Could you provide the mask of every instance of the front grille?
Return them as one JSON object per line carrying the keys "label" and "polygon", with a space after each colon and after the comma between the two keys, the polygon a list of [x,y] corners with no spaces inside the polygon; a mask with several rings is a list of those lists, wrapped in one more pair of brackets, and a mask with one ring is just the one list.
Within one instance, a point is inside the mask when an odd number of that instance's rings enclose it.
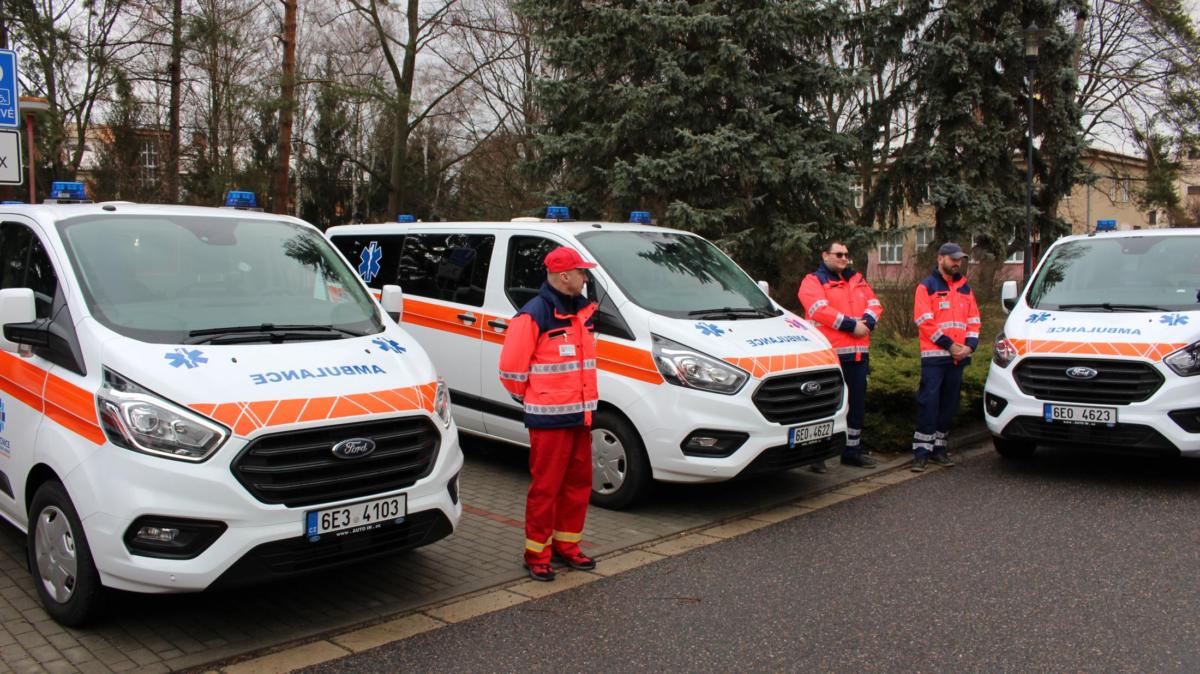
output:
{"label": "front grille", "polygon": [[[265,503],[298,507],[394,491],[410,486],[431,472],[440,446],[440,434],[428,417],[403,417],[368,422],[291,431],[264,436],[251,442],[232,463],[232,470],[237,480],[256,498]],[[369,438],[375,442],[376,450],[368,456],[351,459],[339,459],[331,451],[334,444],[352,438]]]}
{"label": "front grille", "polygon": [[[1075,358],[1027,358],[1015,367],[1014,376],[1021,392],[1039,399],[1081,403],[1126,404],[1144,401],[1150,398],[1164,382],[1162,375],[1149,364],[1135,361]],[[1099,373],[1091,379],[1075,379],[1067,376],[1067,371],[1075,367],[1087,367]]]}
{"label": "front grille", "polygon": [[838,433],[823,441],[799,447],[791,447],[787,445],[774,446],[765,450],[741,471],[737,477],[742,478],[784,471],[838,456],[842,453],[846,442],[846,433]]}
{"label": "front grille", "polygon": [[[789,424],[831,417],[840,407],[843,395],[843,380],[840,368],[771,377],[764,381],[752,396],[755,405],[768,421],[783,424]],[[806,393],[802,390],[805,384],[814,382],[820,385],[819,392]]]}
{"label": "front grille", "polygon": [[223,589],[330,569],[347,564],[361,562],[429,544],[448,536],[453,530],[451,523],[440,510],[434,509],[411,514],[401,523],[366,532],[341,536],[323,536],[313,543],[304,537],[296,537],[260,545],[250,551],[224,573],[209,589]]}
{"label": "front grille", "polygon": [[1003,430],[1003,437],[1024,439],[1047,445],[1063,444],[1131,453],[1170,456],[1179,456],[1178,449],[1165,437],[1152,427],[1143,425],[1118,423],[1114,427],[1056,423],[1047,423],[1041,417],[1021,416],[1013,419]]}

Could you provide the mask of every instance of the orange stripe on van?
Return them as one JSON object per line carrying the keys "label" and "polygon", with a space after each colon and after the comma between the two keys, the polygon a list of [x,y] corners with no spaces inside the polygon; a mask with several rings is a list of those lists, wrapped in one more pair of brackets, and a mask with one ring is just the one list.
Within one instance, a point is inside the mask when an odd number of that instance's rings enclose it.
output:
{"label": "orange stripe on van", "polygon": [[663,384],[663,379],[653,361],[652,354],[646,350],[601,339],[597,344],[596,357],[598,369],[652,384]]}
{"label": "orange stripe on van", "polygon": [[822,366],[839,366],[839,361],[837,355],[831,348],[819,351],[771,356],[745,357],[734,357],[723,359],[727,362],[745,370],[755,377],[760,378],[779,372]]}
{"label": "orange stripe on van", "polygon": [[421,385],[341,396],[212,404],[208,403],[195,403],[188,405],[190,409],[209,417],[232,429],[236,435],[246,436],[260,429],[300,422],[311,422],[370,415],[419,410],[432,411],[437,381]]}
{"label": "orange stripe on van", "polygon": [[[478,339],[480,338],[480,326],[484,319],[484,315],[477,310],[471,310],[444,306],[427,302],[406,299],[403,320],[408,323]],[[476,322],[472,324],[463,323],[457,315],[470,313],[476,316]]]}
{"label": "orange stripe on van", "polygon": [[96,444],[104,444],[105,437],[99,425],[94,394],[44,370],[18,356],[5,352],[0,352],[0,391],[16,398],[61,426]]}
{"label": "orange stripe on van", "polygon": [[1114,356],[1147,359],[1157,362],[1176,350],[1184,347],[1187,343],[1136,343],[1114,342],[1073,342],[1050,340],[1009,339],[1020,355],[1037,354],[1088,355]]}

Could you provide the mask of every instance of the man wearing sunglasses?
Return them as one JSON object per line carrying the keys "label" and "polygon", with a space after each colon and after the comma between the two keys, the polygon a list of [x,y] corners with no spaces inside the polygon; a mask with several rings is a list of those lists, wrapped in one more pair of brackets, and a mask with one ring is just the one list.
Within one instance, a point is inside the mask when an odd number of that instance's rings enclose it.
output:
{"label": "man wearing sunglasses", "polygon": [[[862,450],[861,437],[865,415],[865,400],[869,367],[869,350],[870,334],[882,314],[883,307],[861,273],[851,269],[848,248],[842,242],[834,240],[826,244],[822,251],[822,262],[816,271],[805,276],[799,288],[798,295],[806,317],[815,323],[837,352],[848,391],[847,440],[840,463],[865,468],[875,467],[875,461]],[[817,472],[826,472],[822,462],[812,468]]]}

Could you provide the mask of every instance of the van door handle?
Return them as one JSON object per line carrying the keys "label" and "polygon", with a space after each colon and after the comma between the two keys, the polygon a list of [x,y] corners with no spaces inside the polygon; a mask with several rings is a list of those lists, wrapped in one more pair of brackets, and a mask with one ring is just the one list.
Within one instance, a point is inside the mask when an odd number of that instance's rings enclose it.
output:
{"label": "van door handle", "polygon": [[488,325],[493,328],[498,332],[502,332],[509,326],[506,322],[498,320],[489,320]]}
{"label": "van door handle", "polygon": [[470,313],[464,313],[457,316],[458,319],[465,323],[471,324],[475,323],[477,319],[475,315]]}

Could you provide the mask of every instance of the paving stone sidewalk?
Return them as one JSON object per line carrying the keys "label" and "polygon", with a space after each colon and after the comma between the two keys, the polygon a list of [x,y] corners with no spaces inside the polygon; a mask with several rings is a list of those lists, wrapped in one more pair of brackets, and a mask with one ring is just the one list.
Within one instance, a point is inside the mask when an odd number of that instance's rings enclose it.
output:
{"label": "paving stone sidewalk", "polygon": [[[40,608],[25,563],[25,537],[9,525],[0,524],[0,672],[118,672],[135,670],[147,674],[192,668],[376,620],[523,577],[520,561],[527,453],[507,446],[466,440],[467,462],[462,474],[464,516],[455,534],[439,543],[392,558],[280,583],[226,592],[158,596],[113,593],[108,618],[84,631],[57,626]],[[821,476],[804,469],[751,480],[699,486],[659,485],[647,503],[623,513],[591,508],[585,531],[585,548],[589,554],[600,555],[658,539],[828,489],[876,472],[844,467],[830,461],[830,472]],[[888,465],[900,465],[908,456],[889,457]]]}

